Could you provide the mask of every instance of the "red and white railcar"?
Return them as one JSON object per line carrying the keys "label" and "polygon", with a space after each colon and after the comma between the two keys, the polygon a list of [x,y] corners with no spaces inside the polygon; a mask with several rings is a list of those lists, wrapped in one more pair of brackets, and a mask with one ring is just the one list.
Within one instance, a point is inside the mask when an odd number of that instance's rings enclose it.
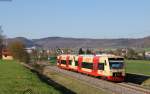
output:
{"label": "red and white railcar", "polygon": [[57,66],[64,69],[73,70],[78,72],[83,73],[94,76],[98,77],[99,76],[105,79],[112,81],[124,81],[125,73],[124,58],[119,56],[105,54],[101,55],[75,55],[68,54],[64,55],[61,55],[57,56]]}

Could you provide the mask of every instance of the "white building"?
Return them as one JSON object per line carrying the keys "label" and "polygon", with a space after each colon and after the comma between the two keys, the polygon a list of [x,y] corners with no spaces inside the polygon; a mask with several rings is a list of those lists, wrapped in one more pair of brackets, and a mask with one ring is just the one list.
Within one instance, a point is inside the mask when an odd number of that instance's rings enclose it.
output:
{"label": "white building", "polygon": [[146,59],[150,59],[150,51],[146,51],[148,52],[145,52],[145,55]]}

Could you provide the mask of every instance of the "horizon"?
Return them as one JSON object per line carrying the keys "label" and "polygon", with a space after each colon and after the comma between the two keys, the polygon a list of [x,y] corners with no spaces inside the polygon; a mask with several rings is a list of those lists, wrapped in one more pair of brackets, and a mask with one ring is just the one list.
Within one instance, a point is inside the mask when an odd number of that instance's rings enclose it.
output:
{"label": "horizon", "polygon": [[104,1],[100,0],[92,0],[94,1],[87,0],[79,1],[81,0],[71,1],[67,0],[61,1],[62,0],[50,1],[44,1],[40,0],[35,2],[36,1],[25,0],[27,1],[12,0],[8,1],[10,2],[0,1],[0,10],[2,13],[0,16],[0,27],[2,24],[2,28],[4,32],[4,35],[9,38],[20,37],[25,37],[29,39],[36,39],[48,37],[58,36],[62,37],[81,38],[103,39],[107,39],[130,38],[141,38],[145,37],[150,36],[150,7],[149,5],[150,1],[148,0],[135,0],[129,1],[131,0],[121,1],[117,0],[113,1],[109,0]]}
{"label": "horizon", "polygon": [[138,39],[150,37],[150,36],[139,37],[135,38],[87,38],[81,37],[83,38],[74,37],[70,37],[56,36],[51,36],[47,37],[35,38],[32,39],[30,38],[18,36],[19,37],[6,37],[6,39],[7,39],[11,38],[9,39],[17,38],[25,38],[31,40],[38,39],[51,38],[67,38],[80,39]]}

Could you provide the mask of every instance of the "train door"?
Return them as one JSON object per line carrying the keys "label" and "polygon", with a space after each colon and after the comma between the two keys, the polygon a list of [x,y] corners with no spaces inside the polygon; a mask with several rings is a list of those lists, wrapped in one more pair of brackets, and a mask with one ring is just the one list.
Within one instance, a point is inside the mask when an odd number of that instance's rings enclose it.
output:
{"label": "train door", "polygon": [[97,75],[98,70],[98,66],[99,58],[101,57],[97,56],[94,56],[93,61],[93,70],[92,71],[95,76]]}
{"label": "train door", "polygon": [[69,56],[67,56],[66,59],[66,66],[68,69],[69,63]]}
{"label": "train door", "polygon": [[81,71],[83,58],[84,57],[80,56],[78,58],[78,71]]}
{"label": "train door", "polygon": [[71,66],[75,66],[75,57],[73,56],[71,64]]}
{"label": "train door", "polygon": [[58,66],[61,66],[61,57],[60,55],[58,62],[59,63]]}

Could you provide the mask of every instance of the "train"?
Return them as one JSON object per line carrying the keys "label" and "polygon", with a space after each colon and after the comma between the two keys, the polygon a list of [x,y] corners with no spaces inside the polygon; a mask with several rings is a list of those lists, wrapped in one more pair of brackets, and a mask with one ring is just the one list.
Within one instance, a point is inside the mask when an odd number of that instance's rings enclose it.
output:
{"label": "train", "polygon": [[124,59],[123,57],[109,54],[105,54],[89,55],[80,55],[66,54],[62,54],[57,56],[57,66],[60,68],[68,70],[74,71],[85,74],[92,76],[99,77],[103,79],[116,82],[120,82],[124,81],[125,77],[125,64]]}

